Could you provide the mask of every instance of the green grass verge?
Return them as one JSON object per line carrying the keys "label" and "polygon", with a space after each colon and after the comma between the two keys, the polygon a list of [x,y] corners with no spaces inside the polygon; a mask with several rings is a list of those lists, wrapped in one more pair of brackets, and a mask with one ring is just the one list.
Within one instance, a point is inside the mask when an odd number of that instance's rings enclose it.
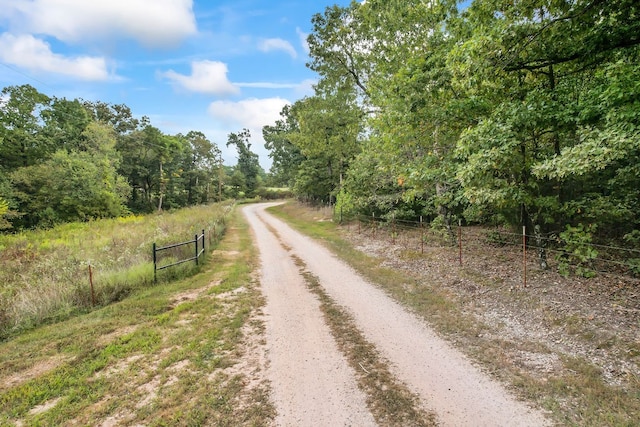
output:
{"label": "green grass verge", "polygon": [[0,425],[149,425],[270,425],[274,416],[274,409],[268,399],[268,384],[253,384],[241,364],[248,352],[248,338],[259,333],[261,326],[253,316],[263,303],[262,296],[250,277],[257,260],[247,226],[237,211],[230,222],[227,234],[202,270],[190,278],[133,291],[121,301],[57,323],[32,329],[0,343]]}

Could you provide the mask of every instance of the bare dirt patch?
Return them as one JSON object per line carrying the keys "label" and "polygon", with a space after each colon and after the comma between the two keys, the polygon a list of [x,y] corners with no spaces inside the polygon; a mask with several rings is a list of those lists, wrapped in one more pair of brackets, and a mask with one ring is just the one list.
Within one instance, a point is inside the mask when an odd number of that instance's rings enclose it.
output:
{"label": "bare dirt patch", "polygon": [[7,377],[0,382],[0,390],[13,388],[33,379],[39,377],[48,373],[68,362],[72,360],[71,358],[58,355],[39,361],[30,368],[25,371],[18,372]]}
{"label": "bare dirt patch", "polygon": [[55,407],[57,403],[61,400],[61,398],[57,398],[46,402],[44,404],[36,406],[29,411],[30,416],[31,415],[37,415],[45,412]]}
{"label": "bare dirt patch", "polygon": [[602,377],[610,386],[636,387],[640,372],[640,281],[632,278],[601,274],[594,278],[564,277],[552,269],[544,271],[537,268],[534,257],[528,262],[527,287],[523,288],[522,252],[519,248],[495,246],[487,242],[476,241],[463,253],[463,265],[459,265],[457,247],[428,247],[421,256],[416,234],[397,239],[394,245],[389,235],[381,232],[359,231],[353,227],[344,229],[344,235],[360,250],[382,260],[383,265],[404,271],[425,286],[437,286],[449,292],[461,305],[465,313],[475,316],[490,328],[485,337],[498,336],[508,341],[537,344],[541,352],[517,351],[512,353],[513,362],[533,375],[544,376],[563,369],[562,356],[585,358],[601,369]]}

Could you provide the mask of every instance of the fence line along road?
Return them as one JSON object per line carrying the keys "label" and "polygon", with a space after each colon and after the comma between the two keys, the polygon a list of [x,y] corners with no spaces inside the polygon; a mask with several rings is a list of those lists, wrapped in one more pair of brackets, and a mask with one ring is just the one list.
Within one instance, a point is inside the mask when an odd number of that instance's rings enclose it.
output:
{"label": "fence line along road", "polygon": [[[200,256],[204,254],[205,250],[205,232],[204,229],[199,237],[196,233],[193,239],[185,242],[173,244],[162,247],[158,247],[154,241],[153,246],[153,252],[154,274],[154,282],[157,282],[157,273],[158,271],[182,264],[186,262],[195,261],[195,264],[198,265]],[[194,256],[192,257],[181,259],[172,263],[158,267],[157,253],[189,245],[194,245]],[[202,246],[198,243],[202,240]]]}

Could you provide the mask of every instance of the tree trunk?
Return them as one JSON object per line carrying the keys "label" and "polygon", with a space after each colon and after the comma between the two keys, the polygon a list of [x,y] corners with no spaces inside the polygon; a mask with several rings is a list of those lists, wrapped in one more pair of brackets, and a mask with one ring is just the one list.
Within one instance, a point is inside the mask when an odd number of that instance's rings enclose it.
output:
{"label": "tree trunk", "polygon": [[[438,214],[442,219],[447,231],[447,234],[451,237],[452,242],[456,242],[456,237],[454,232],[451,226],[451,215],[448,207],[442,203],[437,206]],[[447,185],[442,183],[436,183],[435,186],[436,191],[436,195],[439,197],[443,196],[448,190]]]}

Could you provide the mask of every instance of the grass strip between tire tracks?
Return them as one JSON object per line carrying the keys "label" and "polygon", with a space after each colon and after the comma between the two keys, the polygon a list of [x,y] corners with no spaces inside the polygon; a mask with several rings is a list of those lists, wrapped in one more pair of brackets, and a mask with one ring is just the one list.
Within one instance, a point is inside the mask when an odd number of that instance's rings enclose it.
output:
{"label": "grass strip between tire tracks", "polygon": [[[320,302],[320,308],[341,352],[345,355],[347,361],[354,371],[358,385],[365,394],[368,406],[373,416],[380,425],[391,426],[404,426],[427,427],[437,425],[435,414],[428,412],[421,408],[419,399],[403,384],[396,379],[389,369],[387,361],[382,358],[374,345],[367,341],[350,314],[342,308],[325,292],[316,276],[306,269],[306,265],[303,260],[292,254],[293,259],[311,292],[316,295]],[[291,248],[284,244],[277,231],[266,224],[267,228],[274,234],[284,249],[290,252]]]}

